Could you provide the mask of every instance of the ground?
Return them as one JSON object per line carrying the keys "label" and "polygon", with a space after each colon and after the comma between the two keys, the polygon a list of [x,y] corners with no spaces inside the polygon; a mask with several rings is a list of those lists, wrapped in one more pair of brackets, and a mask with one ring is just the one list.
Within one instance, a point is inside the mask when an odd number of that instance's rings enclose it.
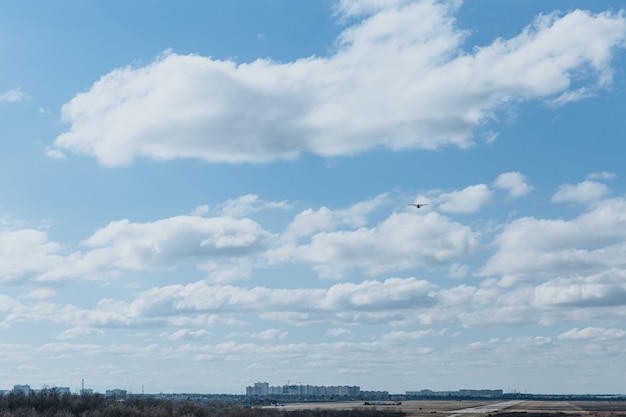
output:
{"label": "ground", "polygon": [[362,402],[304,403],[285,404],[281,409],[288,410],[317,409],[325,409],[348,410],[364,408],[370,409],[374,408],[388,410],[396,410],[404,412],[410,417],[525,417],[626,417],[626,401],[505,401],[435,401],[426,400],[422,401],[404,401],[399,404],[391,402],[373,402],[369,404]]}

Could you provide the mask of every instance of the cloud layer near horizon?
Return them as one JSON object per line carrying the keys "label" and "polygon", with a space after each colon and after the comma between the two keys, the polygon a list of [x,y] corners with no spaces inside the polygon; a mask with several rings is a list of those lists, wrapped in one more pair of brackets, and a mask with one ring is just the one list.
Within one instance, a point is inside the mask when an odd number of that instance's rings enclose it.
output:
{"label": "cloud layer near horizon", "polygon": [[531,100],[543,100],[557,105],[587,97],[597,89],[608,86],[612,79],[611,59],[615,48],[623,48],[626,35],[626,18],[620,13],[593,14],[583,11],[540,16],[517,36],[467,50],[464,41],[467,34],[455,24],[455,2],[443,3],[427,0],[416,2],[340,2],[337,7],[338,14],[362,19],[345,29],[336,41],[335,51],[327,57],[312,56],[285,63],[264,59],[244,64],[196,55],[180,55],[169,51],[148,66],[116,68],[63,106],[62,115],[70,130],[59,135],[47,152],[56,158],[68,152],[93,156],[104,166],[128,165],[139,156],[163,161],[178,158],[195,158],[211,162],[264,162],[282,159],[292,159],[305,152],[326,156],[348,155],[377,148],[401,149],[434,149],[449,145],[465,147],[473,145],[475,133],[496,118],[503,105]]}
{"label": "cloud layer near horizon", "polygon": [[[142,223],[119,220],[102,227],[81,243],[81,250],[67,253],[68,243],[50,242],[47,232],[5,220],[0,230],[0,276],[3,282],[28,289],[35,282],[39,291],[14,300],[6,296],[1,308],[4,313],[1,326],[25,320],[47,320],[50,309],[58,310],[53,319],[93,332],[128,326],[161,325],[191,332],[204,320],[225,319],[241,320],[249,314],[258,314],[261,319],[303,325],[324,322],[340,326],[378,322],[396,325],[425,325],[496,326],[504,323],[545,324],[566,320],[585,322],[609,308],[615,318],[623,316],[626,303],[626,245],[626,202],[623,197],[601,198],[582,206],[582,212],[569,220],[522,216],[497,225],[493,220],[465,223],[438,211],[437,201],[449,209],[451,192],[432,192],[432,205],[418,211],[408,206],[372,223],[372,214],[394,203],[390,193],[340,209],[319,208],[300,211],[279,231],[272,233],[251,217],[234,217],[208,213],[184,215]],[[74,285],[87,278],[107,282],[130,272],[148,275],[160,271],[185,271],[185,264],[196,269],[191,275],[205,274],[205,278],[195,282],[157,287],[139,293],[133,301],[104,299],[88,310],[76,305],[54,306],[46,299],[54,299],[57,284]],[[252,272],[288,265],[311,269],[321,278],[347,278],[351,281],[310,288],[237,287],[230,283],[248,280]],[[463,270],[467,280],[451,285],[405,274],[417,267]],[[266,202],[255,196],[242,196],[223,205],[232,213],[256,212],[252,207],[284,211],[290,204]],[[604,184],[587,180],[575,186],[568,184],[568,194],[573,201],[589,201]],[[521,173],[505,173],[493,182],[501,187],[505,177],[512,190],[532,189]],[[490,205],[511,198],[481,183],[491,196]],[[563,186],[553,195],[560,196]]]}

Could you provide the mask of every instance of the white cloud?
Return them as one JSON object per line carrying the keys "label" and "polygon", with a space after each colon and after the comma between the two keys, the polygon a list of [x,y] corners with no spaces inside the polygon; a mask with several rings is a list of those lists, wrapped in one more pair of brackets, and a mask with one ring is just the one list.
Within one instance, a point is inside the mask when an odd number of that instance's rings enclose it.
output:
{"label": "white cloud", "polygon": [[[385,334],[384,340],[402,341],[447,335],[446,329],[404,330],[399,326],[450,326],[477,327],[511,325],[546,325],[562,322],[606,322],[608,316],[617,325],[625,318],[623,311],[625,290],[615,292],[624,278],[598,277],[587,281],[585,290],[580,279],[577,287],[558,280],[533,287],[520,287],[510,290],[499,287],[473,287],[465,285],[442,289],[430,282],[411,278],[336,284],[326,289],[296,289],[210,285],[204,282],[155,288],[140,293],[131,301],[102,300],[90,309],[39,301],[29,305],[10,301],[3,304],[6,315],[0,326],[6,328],[18,323],[41,321],[65,324],[68,328],[59,333],[58,339],[67,339],[105,336],[107,332],[123,329],[164,329],[160,336],[173,341],[206,339],[214,335],[206,329],[218,325],[245,328],[258,319],[299,326],[308,326],[326,323],[333,325],[384,324],[401,328]],[[284,328],[270,328],[263,331],[232,333],[227,338],[245,338],[257,340],[284,340],[290,335]],[[624,332],[587,329],[583,332],[573,331],[560,335],[559,339],[608,338],[623,338]],[[334,327],[325,332],[328,336],[353,338],[357,334],[344,327]]]}
{"label": "white cloud", "polygon": [[171,267],[177,262],[187,258],[201,259],[205,257],[215,258],[244,255],[262,250],[271,234],[262,229],[260,225],[249,219],[237,219],[229,217],[221,217],[207,218],[195,216],[178,216],[170,218],[146,223],[132,223],[127,220],[116,221],[98,230],[89,238],[82,242],[84,246],[91,249],[85,259],[96,262],[106,262],[114,268],[133,270],[149,270],[155,267]]}
{"label": "white cloud", "polygon": [[566,202],[589,203],[596,201],[608,194],[610,190],[607,186],[601,183],[590,181],[585,181],[576,185],[568,184],[561,185],[550,201],[555,202]]}
{"label": "white cloud", "polygon": [[309,209],[303,211],[296,216],[289,225],[286,233],[287,237],[295,237],[308,236],[320,231],[330,231],[335,229],[340,226],[346,226],[359,227],[367,224],[367,216],[387,201],[388,197],[386,194],[381,194],[372,199],[356,203],[347,209],[332,210],[326,207],[323,207],[317,210]]}
{"label": "white cloud", "polygon": [[260,332],[255,333],[251,335],[251,338],[265,341],[272,340],[280,340],[285,338],[288,334],[288,332],[277,329],[267,329]]}
{"label": "white cloud", "polygon": [[411,2],[408,0],[339,0],[335,6],[336,13],[342,16],[346,16],[350,17],[368,15],[376,13],[382,10],[401,7]]}
{"label": "white cloud", "polygon": [[49,288],[39,288],[28,292],[22,296],[24,297],[22,298],[39,299],[47,299],[52,297],[56,292],[53,290]]}
{"label": "white cloud", "polygon": [[[483,283],[480,287],[462,285],[443,289],[433,283],[413,278],[394,278],[332,285],[328,288],[299,288],[239,287],[227,285],[210,285],[203,281],[190,284],[157,287],[140,293],[131,301],[102,300],[89,309],[34,300],[33,304],[22,304],[7,298],[1,305],[7,316],[0,324],[4,328],[20,323],[38,321],[66,324],[68,328],[59,333],[58,339],[68,339],[105,336],[109,332],[124,329],[164,329],[160,336],[172,341],[205,339],[214,336],[206,328],[219,325],[244,328],[258,328],[257,319],[298,326],[329,324],[334,326],[325,333],[329,336],[355,338],[357,334],[342,326],[383,324],[399,328],[380,336],[382,341],[398,343],[447,335],[448,331],[434,326],[484,327],[510,325],[551,325],[561,322],[611,322],[618,326],[626,317],[623,310],[626,290],[623,284],[626,274],[615,276],[605,275],[567,280],[557,279],[540,285],[508,289]],[[605,339],[624,339],[624,332],[616,330],[601,331],[592,327],[583,331],[573,330],[559,335],[560,340]],[[277,327],[255,332],[232,333],[227,338],[244,338],[263,341],[288,339],[289,333],[284,328]],[[528,343],[545,343],[544,339],[530,339]],[[415,330],[415,326],[427,326],[431,328]]]}
{"label": "white cloud", "polygon": [[626,337],[626,331],[619,329],[608,329],[600,327],[587,327],[582,329],[575,328],[567,331],[559,335],[558,339],[587,340],[597,340],[602,341],[618,339],[622,339]]}
{"label": "white cloud", "polygon": [[510,196],[514,198],[520,197],[526,195],[534,188],[528,184],[525,176],[518,172],[509,172],[501,174],[497,177],[493,184],[494,187],[503,189],[508,190]]}
{"label": "white cloud", "polygon": [[[202,281],[185,285],[158,287],[139,293],[132,301],[102,300],[90,310],[38,301],[29,305],[13,302],[5,304],[6,318],[0,325],[4,327],[28,321],[50,321],[71,326],[57,337],[66,339],[90,336],[103,336],[108,332],[126,328],[131,329],[164,328],[162,336],[171,340],[208,338],[213,335],[206,328],[220,325],[244,328],[259,319],[270,322],[304,326],[324,324],[337,325],[380,324],[401,327],[387,335],[388,340],[414,339],[447,334],[442,330],[402,330],[401,326],[451,326],[478,327],[512,325],[552,325],[559,322],[608,322],[619,324],[625,317],[623,310],[626,291],[622,283],[626,274],[612,276],[606,275],[568,280],[557,279],[539,285],[509,289],[484,284],[480,287],[462,285],[443,289],[431,282],[411,278],[392,278],[382,281],[370,280],[359,283],[343,283],[324,288],[293,289],[261,287],[239,287],[227,285],[210,285]],[[256,332],[231,333],[228,338],[247,338],[259,340],[283,340],[290,334],[283,328],[277,327]],[[355,337],[355,333],[344,327],[333,327],[326,332],[331,337]],[[569,333],[559,338],[583,338]],[[620,335],[607,332],[604,337]]]}
{"label": "white cloud", "polygon": [[[384,281],[366,281],[358,284],[346,283],[334,285],[326,289],[294,289],[259,287],[248,288],[225,285],[210,285],[203,281],[185,285],[173,285],[154,288],[140,293],[130,302],[103,299],[93,309],[85,310],[72,306],[38,303],[30,306],[13,303],[8,311],[13,311],[2,325],[6,326],[25,320],[52,320],[72,324],[72,329],[61,334],[66,338],[75,336],[78,329],[85,334],[108,329],[152,327],[179,327],[176,331],[164,335],[171,340],[211,336],[209,332],[189,329],[190,325],[206,327],[219,324],[244,325],[232,317],[257,316],[265,320],[303,325],[321,322],[338,323],[368,323],[398,320],[402,317],[428,308],[434,304],[433,293],[437,287],[431,283],[410,278],[403,279],[392,278]],[[283,339],[289,334],[284,330],[273,328],[254,333],[238,333],[231,336],[242,336],[260,340]],[[349,331],[335,330],[333,335],[350,335]]]}
{"label": "white cloud", "polygon": [[[269,247],[272,235],[252,220],[227,217],[206,218],[195,215],[184,215],[143,223],[132,223],[127,220],[113,221],[82,242],[83,250],[67,254],[61,244],[49,241],[47,232],[33,229],[0,229],[0,281],[16,283],[34,281],[69,281],[81,278],[108,278],[124,271],[148,271],[173,268],[184,262],[195,262],[202,269],[218,275],[222,272],[220,268],[233,266],[232,258],[237,258],[237,265],[245,266],[245,257],[259,255]],[[243,275],[236,278],[245,277],[249,270],[240,270]],[[230,274],[236,270],[231,268]]]}
{"label": "white cloud", "polygon": [[74,326],[61,332],[57,335],[57,339],[60,340],[83,339],[87,337],[99,337],[104,336],[105,332],[103,330],[87,327]]}
{"label": "white cloud", "polygon": [[479,273],[483,276],[491,275],[503,277],[505,282],[512,284],[519,280],[541,280],[550,277],[594,274],[601,271],[626,268],[626,247],[623,242],[626,237],[626,202],[621,198],[598,202],[593,209],[571,220],[536,219],[531,217],[519,218],[507,225],[495,240],[497,251],[488,260]]}
{"label": "white cloud", "polygon": [[190,215],[197,216],[204,216],[208,214],[210,210],[208,205],[201,205],[197,207],[190,213]]}
{"label": "white cloud", "polygon": [[88,91],[77,95],[62,107],[63,120],[70,124],[68,131],[58,136],[48,154],[55,157],[67,152],[90,155],[107,167],[128,164],[138,157],[166,160],[177,158],[196,158],[212,162],[260,162],[294,158],[305,151],[325,156],[347,155],[382,147],[393,149],[433,149],[448,145],[470,147],[473,134],[506,103],[537,99],[569,101],[579,99],[612,82],[612,50],[623,45],[626,33],[626,19],[622,14],[604,13],[595,15],[579,10],[564,15],[541,15],[519,35],[509,40],[499,39],[468,54],[461,49],[466,34],[456,26],[453,16],[458,2],[369,0],[364,2],[342,1],[336,6],[339,14],[364,17],[338,37],[336,52],[328,57],[310,57],[284,63],[262,60],[239,64],[196,55],[168,53],[145,67],[116,69],[95,82]]}
{"label": "white cloud", "polygon": [[393,331],[388,333],[383,336],[383,339],[388,340],[400,341],[420,339],[433,336],[441,335],[445,332],[436,332],[431,329],[426,330],[410,331]]}
{"label": "white cloud", "polygon": [[270,202],[261,200],[258,195],[252,194],[241,196],[235,199],[229,200],[222,205],[219,211],[221,215],[238,218],[247,216],[251,213],[271,209],[286,209],[290,208],[289,204],[285,201],[277,202]]}
{"label": "white cloud", "polygon": [[586,98],[592,97],[595,95],[595,91],[584,87],[575,90],[567,91],[563,93],[557,97],[549,101],[549,105],[550,104],[555,107],[559,107],[571,102],[579,101]]}
{"label": "white cloud", "polygon": [[[537,304],[546,307],[567,307],[580,310],[605,307],[623,306],[626,299],[626,287],[623,283],[626,276],[626,265],[622,261],[621,266],[594,273],[582,273],[575,276],[552,279],[538,286],[535,290],[535,300]],[[601,318],[605,313],[598,311]],[[591,315],[591,310],[586,314]],[[624,315],[620,313],[617,317]]]}
{"label": "white cloud", "polygon": [[326,332],[326,334],[332,337],[349,337],[353,336],[353,332],[351,330],[344,328],[332,328]]}
{"label": "white cloud", "polygon": [[0,294],[0,311],[5,312],[9,312],[19,307],[20,303],[14,300],[10,297],[6,295],[2,294]]}
{"label": "white cloud", "polygon": [[439,209],[445,212],[454,213],[473,213],[480,210],[481,208],[491,200],[492,192],[486,184],[478,184],[476,185],[469,186],[462,190],[448,193],[442,193],[437,199]]}
{"label": "white cloud", "polygon": [[592,173],[587,176],[587,179],[592,180],[608,180],[613,179],[618,175],[614,174],[616,173],[603,171],[604,172],[596,172]]}
{"label": "white cloud", "polygon": [[49,241],[46,232],[34,229],[25,228],[16,230],[8,229],[0,229],[0,280],[4,282],[18,283],[34,279],[50,270],[56,269],[63,263],[63,258],[60,254],[62,248],[60,244]]}
{"label": "white cloud", "polygon": [[66,158],[66,157],[65,153],[58,149],[50,147],[46,147],[46,155],[51,158],[58,159],[62,159]]}
{"label": "white cloud", "polygon": [[198,264],[198,270],[208,273],[205,279],[215,283],[224,283],[247,279],[250,277],[254,269],[263,267],[262,262],[255,259],[250,255],[240,254],[242,255],[225,258],[206,258]]}
{"label": "white cloud", "polygon": [[[503,226],[493,245],[495,251],[479,272],[480,282],[433,279],[388,277],[362,280],[358,274],[382,275],[417,267],[418,275],[448,270],[448,277],[467,276],[470,267],[459,262],[460,257],[477,252],[479,233],[434,211],[394,213],[377,224],[367,226],[366,215],[381,202],[376,197],[337,211],[327,210],[331,221],[327,230],[299,228],[313,231],[296,235],[304,242],[292,243],[288,225],[283,235],[270,235],[252,220],[221,217],[180,216],[139,224],[125,220],[111,223],[86,238],[82,251],[66,254],[63,245],[50,241],[47,234],[8,220],[0,233],[0,270],[3,280],[17,283],[57,279],[78,279],[105,276],[113,271],[153,271],[186,262],[219,273],[242,275],[247,271],[266,267],[275,247],[291,240],[287,256],[278,261],[313,267],[323,276],[336,277],[355,271],[349,281],[316,288],[300,288],[297,272],[289,285],[279,289],[261,285],[247,287],[219,284],[220,279],[150,288],[135,294],[133,288],[114,298],[104,298],[90,306],[72,305],[57,301],[64,292],[29,288],[18,298],[0,294],[1,328],[28,322],[51,322],[58,326],[57,337],[64,340],[107,336],[107,332],[134,329],[160,329],[162,339],[191,342],[211,336],[209,327],[221,325],[242,329],[238,335],[254,341],[290,340],[293,334],[278,324],[299,326],[328,325],[327,336],[358,340],[361,334],[350,326],[357,324],[394,326],[395,330],[379,340],[397,343],[443,335],[437,326],[464,327],[515,325],[550,325],[556,323],[581,323],[583,328],[616,327],[625,318],[626,280],[626,202],[622,199],[605,199],[572,220],[521,218]],[[581,340],[595,329],[561,334],[560,341]],[[598,337],[611,337],[617,333],[596,331]],[[415,330],[415,326],[428,326],[432,333]],[[272,324],[259,331],[258,321]],[[528,343],[545,343],[540,339],[531,339]]]}
{"label": "white cloud", "polygon": [[469,271],[469,267],[470,266],[457,263],[453,263],[450,267],[449,269],[448,276],[451,278],[462,278],[466,277]]}
{"label": "white cloud", "polygon": [[0,94],[0,102],[5,102],[9,103],[25,101],[30,97],[22,91],[20,87],[17,88],[13,89]]}
{"label": "white cloud", "polygon": [[290,256],[293,262],[312,264],[322,277],[336,278],[356,269],[361,270],[370,275],[378,275],[394,271],[400,271],[421,265],[440,264],[468,255],[478,243],[475,234],[469,227],[464,226],[434,212],[430,212],[424,215],[416,215],[412,213],[395,213],[373,228],[362,227],[355,230],[322,232],[312,235],[310,243],[290,248],[291,253],[280,252],[282,258]]}
{"label": "white cloud", "polygon": [[168,339],[173,341],[181,339],[205,339],[212,336],[211,332],[204,330],[199,330],[181,329],[167,336]]}
{"label": "white cloud", "polygon": [[[283,264],[298,264],[313,267],[323,277],[339,277],[353,270],[360,270],[370,275],[401,271],[422,265],[441,264],[469,254],[477,244],[477,238],[471,229],[434,212],[422,215],[411,212],[395,213],[372,227],[367,226],[369,215],[387,201],[388,195],[382,194],[371,199],[356,203],[345,209],[333,210],[323,208],[316,211],[307,209],[296,215],[283,232],[270,233],[252,219],[222,216],[205,217],[209,210],[207,206],[201,206],[188,215],[181,215],[149,222],[137,223],[126,220],[112,221],[82,241],[79,249],[70,253],[60,243],[49,241],[48,232],[15,226],[0,229],[0,279],[5,282],[68,282],[78,279],[110,279],[130,271],[139,272],[171,270],[192,265],[215,284],[249,278],[254,269]],[[285,202],[265,202],[253,194],[226,202],[221,211],[243,216],[247,212],[270,208],[284,209],[290,205]]]}
{"label": "white cloud", "polygon": [[400,310],[430,306],[433,302],[431,293],[436,287],[431,283],[410,278],[403,279],[399,278],[390,278],[382,282],[373,280],[363,282],[359,284],[347,283],[337,284],[330,287],[326,293],[324,298],[319,301],[319,306],[325,309],[342,312],[357,311],[378,311],[398,309]]}
{"label": "white cloud", "polygon": [[315,210],[311,209],[307,209],[298,214],[289,225],[288,230],[290,235],[293,235],[294,237],[311,235],[319,231],[325,231],[334,230],[340,222],[341,220],[336,212],[326,207]]}

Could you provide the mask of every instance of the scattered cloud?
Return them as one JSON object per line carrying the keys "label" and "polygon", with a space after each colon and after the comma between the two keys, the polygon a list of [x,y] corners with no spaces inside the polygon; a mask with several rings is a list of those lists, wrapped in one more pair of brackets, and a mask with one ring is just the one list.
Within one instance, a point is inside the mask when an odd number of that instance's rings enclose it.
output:
{"label": "scattered cloud", "polygon": [[66,157],[65,153],[58,149],[53,148],[51,147],[47,147],[46,150],[46,155],[51,158],[56,159],[62,159],[66,158]]}
{"label": "scattered cloud", "polygon": [[16,88],[0,94],[0,102],[13,103],[17,102],[21,102],[29,99],[28,95],[22,91],[21,87]]}
{"label": "scattered cloud", "polygon": [[600,327],[588,327],[581,329],[575,328],[558,335],[558,339],[587,340],[603,341],[626,338],[626,331],[619,329],[608,329]]}
{"label": "scattered cloud", "polygon": [[441,194],[438,198],[438,208],[445,212],[454,213],[473,213],[478,211],[492,199],[492,192],[486,184],[478,184],[476,185],[469,186],[460,191],[456,191]]}
{"label": "scattered cloud", "polygon": [[[482,279],[444,282],[411,276],[360,279],[357,272],[349,281],[314,287],[294,285],[281,287],[259,285],[241,286],[205,280],[133,290],[113,298],[102,298],[91,305],[66,304],[55,301],[59,291],[28,289],[21,297],[0,296],[0,328],[11,329],[24,323],[50,323],[60,343],[48,343],[37,351],[62,356],[71,350],[102,354],[132,355],[135,361],[147,358],[182,358],[206,361],[236,357],[252,368],[280,357],[289,364],[305,363],[325,369],[336,363],[338,352],[348,352],[353,361],[374,360],[382,345],[391,356],[421,355],[441,364],[459,359],[480,364],[485,356],[507,358],[533,351],[533,361],[549,366],[575,354],[583,345],[593,356],[595,344],[610,341],[616,353],[626,346],[626,332],[619,327],[625,318],[626,290],[625,200],[605,199],[570,220],[523,217],[501,226],[493,242],[479,242],[479,236],[486,236],[435,211],[394,213],[372,226],[367,216],[354,223],[346,220],[347,212],[359,217],[378,205],[370,200],[337,210],[326,209],[324,216],[332,219],[325,228],[313,227],[298,235],[300,243],[293,243],[291,226],[264,246],[244,236],[267,236],[262,227],[248,218],[179,216],[147,223],[113,222],[97,231],[82,243],[85,251],[64,255],[64,246],[50,241],[46,233],[26,228],[14,221],[1,232],[0,259],[6,281],[10,256],[25,259],[15,242],[28,242],[36,255],[33,263],[19,263],[24,270],[12,269],[13,277],[51,273],[55,269],[69,271],[74,263],[102,257],[108,262],[90,262],[94,276],[110,270],[114,259],[115,267],[149,272],[156,267],[170,267],[185,258],[202,264],[207,256],[220,258],[218,241],[225,240],[230,251],[235,243],[244,242],[237,260],[246,264],[246,253],[262,259],[287,242],[292,242],[292,257],[282,261],[308,265],[327,275],[347,274],[350,269],[383,276],[418,264],[422,273],[439,264],[447,265],[449,278],[468,277],[470,266],[456,260],[468,250],[492,248],[492,253],[472,278]],[[530,335],[471,341],[464,333],[471,328],[522,326],[529,329],[573,323],[583,324],[553,336]],[[151,344],[142,353],[134,345],[80,344],[76,340],[106,340],[109,334],[121,332],[141,333],[158,328],[159,338],[173,344]],[[319,326],[331,341],[294,343],[294,333]],[[364,340],[360,325],[383,329]],[[224,338],[215,334],[224,326],[233,330]],[[207,254],[200,243],[210,240]],[[365,249],[376,242],[383,242],[373,250]],[[371,366],[387,366],[382,359]],[[98,250],[113,254],[95,256]],[[13,349],[2,345],[0,353]]]}
{"label": "scattered cloud", "polygon": [[362,227],[355,230],[321,232],[312,236],[310,243],[292,247],[291,254],[284,250],[279,254],[283,257],[287,256],[293,262],[311,264],[321,277],[330,278],[339,278],[354,270],[361,270],[370,275],[374,276],[395,271],[406,270],[420,265],[441,264],[470,254],[478,242],[475,233],[468,227],[455,222],[435,212],[430,212],[419,217],[411,213],[394,213],[378,225],[370,228]]}
{"label": "scattered cloud", "polygon": [[46,299],[50,298],[56,294],[56,293],[53,289],[47,288],[37,288],[23,295],[23,298],[38,299]]}
{"label": "scattered cloud", "polygon": [[615,174],[616,173],[603,171],[604,172],[596,172],[592,173],[587,176],[587,179],[592,180],[610,180],[616,178],[617,175]]}
{"label": "scattered cloud", "polygon": [[254,339],[265,340],[280,340],[285,338],[288,334],[288,332],[277,329],[269,329],[259,332],[255,333],[250,336]]}
{"label": "scattered cloud", "polygon": [[552,198],[552,202],[559,203],[565,202],[590,203],[598,201],[607,194],[609,193],[610,189],[604,184],[592,181],[585,181],[575,185],[571,184],[565,184],[559,187],[559,188]]}
{"label": "scattered cloud", "polygon": [[326,332],[327,335],[333,337],[349,337],[353,336],[353,332],[351,330],[344,328],[332,328]]}
{"label": "scattered cloud", "polygon": [[[179,331],[169,334],[168,338],[189,337],[188,325],[202,326],[228,323],[229,317],[238,316],[243,318],[257,315],[264,320],[302,325],[324,322],[341,324],[383,322],[391,317],[399,318],[398,312],[405,314],[428,307],[433,304],[431,292],[437,287],[433,284],[412,278],[402,279],[392,278],[384,281],[367,281],[357,284],[346,283],[334,285],[327,289],[294,289],[259,287],[238,287],[227,285],[210,285],[202,281],[184,285],[173,285],[151,289],[143,292],[130,302],[103,300],[93,310],[82,310],[75,307],[65,309],[65,314],[60,310],[56,320],[63,321],[73,317],[74,323],[84,328],[113,329],[123,327],[186,326]],[[283,339],[288,335],[284,330],[269,329],[259,332],[233,335],[262,340]],[[43,312],[32,312],[33,317],[45,317]],[[56,307],[50,304],[46,311]]]}
{"label": "scattered cloud", "polygon": [[431,329],[426,330],[410,331],[393,331],[386,334],[382,337],[386,340],[411,340],[420,339],[433,336],[441,335],[445,334],[445,331],[440,331],[436,332]]}
{"label": "scattered cloud", "polygon": [[488,260],[480,272],[481,276],[497,276],[510,285],[521,280],[535,281],[550,278],[579,276],[587,276],[607,270],[611,272],[624,267],[622,252],[626,249],[622,242],[626,236],[626,219],[623,215],[626,209],[626,201],[622,199],[610,199],[597,202],[592,209],[571,220],[551,219],[538,219],[531,217],[518,218],[505,226],[500,234],[495,238],[496,251]]}
{"label": "scattered cloud", "polygon": [[323,207],[316,210],[310,209],[304,210],[295,217],[288,226],[286,235],[291,238],[295,238],[309,236],[319,232],[335,230],[337,227],[344,226],[359,227],[367,224],[367,219],[369,215],[388,201],[388,194],[381,194],[371,199],[357,203],[346,209],[332,210],[326,207]]}
{"label": "scattered cloud", "polygon": [[595,91],[589,89],[585,87],[582,87],[575,90],[565,92],[557,97],[553,99],[549,100],[549,104],[555,107],[565,106],[566,104],[595,96]]}
{"label": "scattered cloud", "polygon": [[195,216],[204,216],[208,214],[209,214],[209,206],[205,204],[206,205],[201,205],[197,207],[193,210],[191,211],[190,215]]}
{"label": "scattered cloud", "polygon": [[288,203],[284,201],[278,202],[269,202],[260,200],[258,195],[248,194],[226,202],[221,207],[219,211],[221,215],[239,218],[240,217],[244,217],[252,213],[263,210],[280,209],[289,209],[290,207]]}
{"label": "scattered cloud", "polygon": [[[80,278],[105,279],[111,278],[123,271],[148,271],[171,268],[184,261],[195,261],[200,265],[202,259],[211,259],[215,262],[222,260],[228,266],[230,258],[251,255],[267,249],[272,235],[251,219],[237,219],[229,217],[217,217],[209,218],[194,215],[174,217],[146,223],[132,223],[127,220],[115,221],[100,229],[82,242],[83,251],[65,254],[62,244],[50,241],[46,232],[34,229],[0,230],[0,280],[15,283],[32,281],[47,282],[70,281]],[[211,269],[219,269],[215,263]]]}
{"label": "scattered cloud", "polygon": [[494,187],[506,190],[508,191],[510,197],[517,198],[525,195],[532,191],[533,187],[528,184],[526,177],[518,172],[510,172],[501,174],[497,177],[493,184]]}
{"label": "scattered cloud", "polygon": [[469,272],[469,266],[467,265],[457,263],[453,263],[450,267],[449,269],[448,276],[451,278],[463,278],[467,276]]}
{"label": "scattered cloud", "polygon": [[167,336],[168,339],[174,341],[182,339],[205,339],[211,337],[212,333],[206,330],[197,330],[181,329]]}

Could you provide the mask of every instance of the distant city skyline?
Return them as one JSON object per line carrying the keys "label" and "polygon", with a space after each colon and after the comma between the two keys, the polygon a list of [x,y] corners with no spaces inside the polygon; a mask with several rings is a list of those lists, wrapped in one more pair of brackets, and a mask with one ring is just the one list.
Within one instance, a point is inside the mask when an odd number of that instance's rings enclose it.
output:
{"label": "distant city skyline", "polygon": [[0,396],[12,394],[31,395],[54,391],[55,395],[100,395],[106,398],[126,399],[135,396],[144,396],[177,401],[192,399],[200,401],[224,400],[226,399],[243,401],[279,398],[283,401],[298,401],[304,398],[342,401],[355,399],[377,401],[422,400],[432,400],[452,398],[470,398],[493,399],[513,398],[542,399],[571,399],[575,398],[584,399],[615,399],[626,400],[626,394],[622,393],[542,393],[507,391],[500,389],[468,388],[453,390],[435,390],[423,388],[401,392],[391,392],[385,389],[361,390],[361,386],[313,385],[306,385],[289,382],[283,385],[272,385],[267,382],[256,382],[245,387],[244,393],[235,394],[231,393],[199,391],[178,392],[172,391],[146,392],[134,392],[120,388],[112,388],[99,392],[81,385],[81,389],[75,390],[65,386],[46,386],[39,388],[32,387],[28,384],[19,384],[13,385],[12,389],[0,389]]}

